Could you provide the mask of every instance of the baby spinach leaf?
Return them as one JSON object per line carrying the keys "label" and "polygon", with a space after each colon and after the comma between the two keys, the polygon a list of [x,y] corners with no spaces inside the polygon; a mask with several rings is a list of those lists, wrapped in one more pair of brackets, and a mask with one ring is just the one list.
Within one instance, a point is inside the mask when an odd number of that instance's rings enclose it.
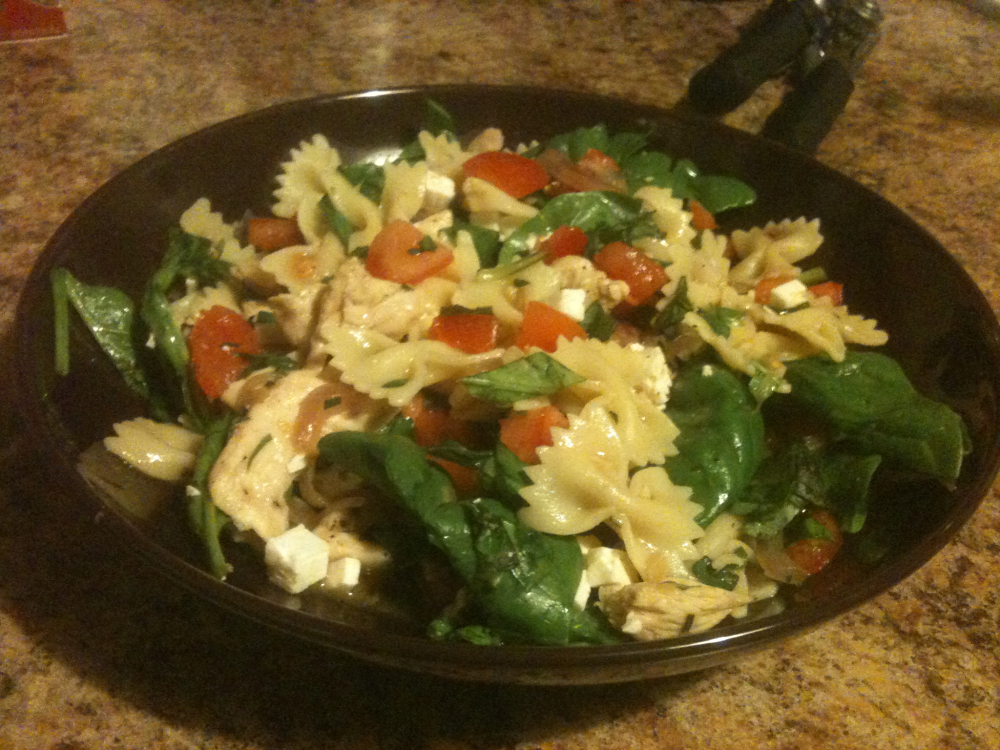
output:
{"label": "baby spinach leaf", "polygon": [[583,127],[573,131],[553,137],[546,143],[546,147],[561,151],[574,161],[579,161],[590,149],[595,149],[614,159],[620,164],[633,154],[642,150],[648,141],[648,134],[623,132],[611,135],[604,123],[590,127]]}
{"label": "baby spinach leaf", "polygon": [[219,536],[229,519],[211,500],[208,487],[208,480],[211,469],[221,453],[238,418],[237,412],[227,411],[224,415],[211,421],[205,428],[205,439],[197,457],[187,496],[189,521],[203,543],[211,571],[217,578],[224,579],[232,569],[226,560],[221,545]]}
{"label": "baby spinach leaf", "polygon": [[537,532],[521,523],[514,513],[495,500],[484,498],[458,502],[446,473],[427,460],[424,449],[402,436],[338,431],[320,439],[318,466],[334,466],[349,469],[412,514],[421,523],[431,543],[443,551],[466,586],[475,607],[485,622],[479,623],[503,638],[550,644],[582,642],[611,643],[617,639],[603,618],[592,610],[578,611],[572,603],[584,566],[581,550],[573,537],[557,537]]}
{"label": "baby spinach leaf", "polygon": [[477,470],[479,474],[479,485],[483,495],[496,498],[512,509],[519,509],[526,504],[519,493],[530,481],[524,471],[527,464],[502,443],[498,439],[493,450],[473,450],[455,441],[447,441],[439,445],[428,448],[428,454]]}
{"label": "baby spinach leaf", "polygon": [[544,352],[536,352],[495,369],[461,378],[461,382],[474,397],[502,404],[509,404],[520,400],[550,394],[586,380]]}
{"label": "baby spinach leaf", "polygon": [[[149,385],[136,353],[137,334],[134,305],[131,299],[122,291],[109,287],[88,285],[78,280],[66,268],[55,268],[51,275],[57,309],[69,301],[103,350],[121,374],[129,387],[144,398],[149,398]],[[57,359],[62,361],[60,374],[67,374],[69,365],[68,332],[68,318],[65,322],[65,333],[57,333]]]}
{"label": "baby spinach leaf", "polygon": [[730,591],[734,590],[739,581],[739,576],[735,571],[739,567],[731,564],[717,570],[713,567],[711,559],[706,556],[695,562],[692,567],[692,573],[698,580],[707,585]]}
{"label": "baby spinach leaf", "polygon": [[674,484],[692,487],[692,499],[704,508],[695,521],[705,527],[741,495],[762,462],[764,455],[764,423],[755,401],[740,378],[722,366],[706,366],[695,363],[686,365],[675,377],[666,412],[680,431],[675,443],[679,454],[667,458],[664,466]]}
{"label": "baby spinach leaf", "polygon": [[947,406],[925,397],[917,392],[898,363],[885,355],[872,352],[849,352],[841,363],[835,362],[825,355],[795,360],[788,363],[786,378],[793,388],[787,397],[826,420],[841,437],[862,452],[881,455],[888,464],[950,482],[958,478],[966,451],[965,434],[961,417]]}
{"label": "baby spinach leaf", "polygon": [[744,534],[757,537],[770,537],[780,532],[809,506],[825,507],[833,512],[844,530],[853,533],[860,530],[865,520],[868,492],[872,476],[880,462],[879,456],[861,456],[831,452],[824,448],[814,447],[802,439],[787,444],[765,460],[742,496],[730,508],[731,512],[745,517]]}
{"label": "baby spinach leaf", "polygon": [[702,175],[695,178],[691,184],[692,195],[710,213],[714,215],[726,210],[751,205],[756,201],[757,196],[755,191],[747,184],[735,178],[725,176],[709,175]]}
{"label": "baby spinach leaf", "polygon": [[[601,232],[603,240],[612,235],[624,241],[637,239],[632,227],[645,215],[641,201],[630,197],[610,192],[593,191],[562,194],[549,201],[540,212],[512,232],[501,248],[498,261],[500,265],[509,263],[528,252],[530,238],[549,234],[562,225],[578,227],[589,234]],[[643,223],[643,231],[652,231],[651,226]]]}

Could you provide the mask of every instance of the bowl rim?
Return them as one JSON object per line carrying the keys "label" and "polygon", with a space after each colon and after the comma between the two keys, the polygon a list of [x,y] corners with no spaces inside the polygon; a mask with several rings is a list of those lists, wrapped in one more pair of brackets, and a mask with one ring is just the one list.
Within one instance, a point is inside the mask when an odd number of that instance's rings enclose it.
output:
{"label": "bowl rim", "polygon": [[[47,394],[30,366],[15,371],[15,388],[33,446],[58,446],[53,463],[62,482],[57,494],[85,500],[98,517],[138,544],[131,545],[168,578],[203,597],[251,619],[367,660],[445,676],[508,682],[618,682],[650,677],[641,667],[655,663],[657,676],[685,670],[669,667],[702,658],[762,649],[776,640],[809,630],[878,596],[904,580],[938,553],[966,523],[987,495],[1000,469],[1000,433],[995,431],[983,465],[941,526],[871,577],[810,606],[747,622],[742,621],[667,640],[581,647],[506,645],[497,650],[463,643],[438,642],[422,637],[382,631],[374,645],[367,630],[287,607],[221,581],[145,537],[129,517],[102,501],[80,476],[61,442],[45,404]],[[175,151],[208,134],[292,110],[331,106],[355,99],[379,99],[391,105],[402,97],[425,97],[515,95],[520,93],[617,104],[636,114],[670,122],[694,119],[663,108],[606,95],[536,86],[479,84],[446,84],[348,91],[285,101],[208,125],[156,149],[109,178],[70,213],[46,243],[32,267],[17,306],[14,331],[17,355],[28,353],[36,330],[31,314],[48,294],[48,273],[65,251],[63,243],[92,206],[99,204],[124,176],[168,160]],[[980,318],[993,321],[984,341],[994,360],[1000,362],[1000,325],[985,296],[956,258],[935,238],[904,211],[870,189],[810,157],[777,143],[765,142],[780,158],[806,160],[828,177],[864,191],[873,202],[897,215],[907,228],[924,236],[953,268]],[[760,137],[708,120],[703,125],[714,133],[723,133],[737,145],[762,148]],[[559,670],[587,675],[594,670],[606,671],[610,661],[617,670],[611,679],[566,679]],[[462,661],[457,670],[448,666],[456,657]]]}

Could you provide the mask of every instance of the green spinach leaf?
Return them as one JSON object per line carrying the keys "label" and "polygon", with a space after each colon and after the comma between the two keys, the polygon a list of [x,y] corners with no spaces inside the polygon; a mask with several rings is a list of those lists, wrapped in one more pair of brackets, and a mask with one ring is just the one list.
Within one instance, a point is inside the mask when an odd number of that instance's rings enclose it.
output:
{"label": "green spinach leaf", "polygon": [[725,367],[694,364],[683,367],[675,378],[666,412],[680,431],[675,443],[679,454],[666,458],[665,467],[674,484],[692,487],[692,500],[705,508],[695,520],[705,527],[743,493],[764,458],[764,422],[756,404],[743,381]]}
{"label": "green spinach leaf", "polygon": [[888,464],[950,482],[958,478],[966,449],[966,436],[961,417],[947,406],[925,397],[916,391],[899,365],[886,355],[872,352],[849,352],[840,364],[823,355],[788,362],[786,378],[793,388],[787,397],[821,417],[832,426],[839,436],[864,453],[881,455]]}

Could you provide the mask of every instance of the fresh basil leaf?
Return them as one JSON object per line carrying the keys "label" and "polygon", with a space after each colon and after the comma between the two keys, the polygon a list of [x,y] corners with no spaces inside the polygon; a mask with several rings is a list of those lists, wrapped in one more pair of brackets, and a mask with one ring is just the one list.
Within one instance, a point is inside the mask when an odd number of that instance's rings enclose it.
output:
{"label": "fresh basil leaf", "polygon": [[492,315],[493,311],[491,307],[468,308],[461,305],[448,305],[441,308],[438,315],[444,317],[459,315]]}
{"label": "fresh basil leaf", "polygon": [[[65,268],[53,269],[51,276],[54,294],[63,297],[56,304],[57,308],[69,301],[103,350],[121,374],[129,387],[144,398],[149,398],[149,385],[144,371],[137,357],[135,342],[138,336],[133,302],[124,292],[110,287],[88,285],[78,280]],[[56,369],[64,376],[68,371],[69,354],[68,343],[68,318],[65,322],[65,334],[57,333],[57,351],[63,351],[65,371]],[[63,325],[57,312],[58,327]]]}
{"label": "fresh basil leaf", "polygon": [[829,277],[823,267],[818,266],[813,268],[802,271],[798,278],[799,281],[806,286],[813,286],[827,281]]}
{"label": "fresh basil leaf", "polygon": [[498,261],[501,245],[500,235],[498,231],[467,222],[455,222],[452,226],[444,230],[445,234],[452,243],[457,242],[458,233],[462,231],[468,232],[471,237],[480,262],[480,269],[487,269],[496,266]]}
{"label": "fresh basil leaf", "polygon": [[653,330],[664,335],[669,334],[676,326],[680,324],[687,313],[693,311],[694,307],[688,296],[688,281],[686,276],[681,276],[679,280],[674,294],[666,306],[655,315],[650,324]]}
{"label": "fresh basil leaf", "polygon": [[765,452],[763,419],[756,404],[742,380],[726,368],[692,363],[683,367],[675,377],[665,412],[680,430],[675,442],[678,453],[666,459],[664,466],[674,484],[692,487],[692,500],[705,508],[695,520],[704,527],[729,507],[744,491],[763,460]]}
{"label": "fresh basil leaf", "polygon": [[728,337],[731,331],[732,326],[738,323],[743,317],[743,313],[734,309],[718,306],[709,306],[698,311],[699,315],[707,322],[712,330],[718,335],[724,337]]}
{"label": "fresh basil leaf", "polygon": [[367,198],[376,204],[380,202],[385,183],[385,172],[383,167],[369,162],[358,162],[339,167],[340,173]]}
{"label": "fresh basil leaf", "polygon": [[346,246],[355,229],[353,225],[347,217],[335,207],[329,195],[325,194],[321,198],[318,205],[321,213],[333,232],[341,241]]}
{"label": "fresh basil leaf", "polygon": [[616,327],[616,322],[613,316],[606,312],[600,302],[596,300],[586,308],[581,325],[591,338],[606,342],[611,339]]}
{"label": "fresh basil leaf", "polygon": [[711,559],[706,556],[695,562],[692,567],[692,574],[704,584],[729,591],[733,591],[739,582],[739,575],[734,571],[739,569],[736,565],[727,565],[717,570],[713,567]]}
{"label": "fresh basil leaf", "polygon": [[872,352],[848,352],[842,363],[835,362],[825,355],[794,360],[788,363],[786,377],[793,389],[787,397],[827,421],[840,437],[864,453],[882,455],[888,464],[950,482],[958,478],[966,450],[966,435],[961,417],[947,406],[925,397],[916,391],[899,365],[888,356]]}
{"label": "fresh basil leaf", "polygon": [[461,382],[474,397],[496,403],[509,404],[520,400],[551,394],[566,387],[581,383],[586,379],[575,373],[544,352],[537,352],[494,369],[462,378]]}

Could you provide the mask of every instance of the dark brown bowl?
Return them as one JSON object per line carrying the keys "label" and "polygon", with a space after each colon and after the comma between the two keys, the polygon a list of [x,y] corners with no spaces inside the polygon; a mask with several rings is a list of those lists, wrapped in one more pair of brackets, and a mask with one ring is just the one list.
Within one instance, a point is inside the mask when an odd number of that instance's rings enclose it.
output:
{"label": "dark brown bowl", "polygon": [[[862,186],[807,157],[747,134],[710,122],[684,120],[660,109],[597,96],[540,89],[467,85],[328,96],[280,105],[208,127],[148,156],[104,185],[69,217],[47,245],[30,278],[18,310],[19,383],[24,413],[40,452],[51,458],[74,500],[109,517],[120,537],[168,576],[213,601],[274,628],[374,662],[443,676],[500,682],[564,684],[638,680],[695,670],[728,661],[810,628],[891,588],[930,559],[972,514],[992,484],[1000,459],[1000,332],[994,314],[975,284],[941,245],[901,211]],[[164,250],[166,231],[198,197],[205,196],[231,221],[246,210],[267,211],[279,163],[301,141],[321,131],[349,161],[397,146],[411,138],[421,120],[426,96],[446,105],[465,132],[498,125],[512,142],[541,138],[581,126],[604,122],[613,130],[651,126],[653,146],[677,157],[689,157],[705,171],[741,177],[758,190],[758,204],[723,216],[726,230],[787,218],[819,217],[826,240],[817,260],[847,289],[847,303],[856,311],[876,318],[890,335],[889,349],[923,393],[946,402],[965,417],[974,447],[953,490],[932,482],[880,481],[865,530],[850,542],[834,563],[804,587],[783,593],[786,609],[778,614],[762,613],[708,632],[667,641],[598,647],[486,647],[434,642],[388,618],[317,596],[294,599],[268,585],[259,564],[235,549],[239,573],[223,584],[202,570],[200,554],[177,511],[147,523],[93,490],[74,469],[81,451],[108,434],[114,421],[138,415],[142,409],[83,330],[75,331],[72,373],[61,380],[54,372],[49,270],[64,265],[85,282],[116,286],[136,297]]]}

